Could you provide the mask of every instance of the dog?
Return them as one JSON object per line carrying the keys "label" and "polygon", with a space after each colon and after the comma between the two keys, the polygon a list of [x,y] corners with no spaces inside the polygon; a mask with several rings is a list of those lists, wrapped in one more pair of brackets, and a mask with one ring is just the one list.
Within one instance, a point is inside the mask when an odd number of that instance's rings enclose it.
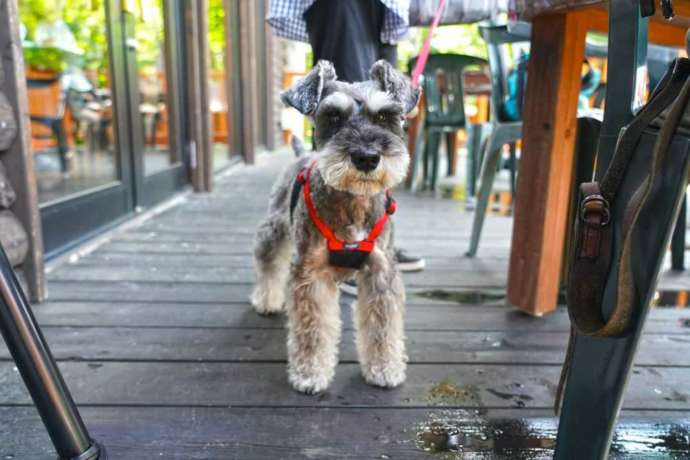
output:
{"label": "dog", "polygon": [[[283,102],[313,119],[316,150],[312,155],[298,157],[279,178],[272,189],[267,215],[258,228],[255,246],[256,283],[250,300],[258,314],[275,314],[287,309],[288,325],[288,380],[296,391],[312,394],[325,390],[333,379],[337,363],[341,328],[338,284],[356,275],[358,294],[353,308],[356,346],[363,377],[368,384],[392,389],[404,382],[407,358],[404,342],[403,320],[405,297],[403,281],[394,264],[392,222],[386,219],[392,204],[388,191],[405,179],[409,164],[403,128],[404,118],[417,104],[420,95],[409,79],[382,59],[371,66],[369,81],[351,83],[338,81],[333,64],[319,60],[310,73],[281,95]],[[371,244],[361,243],[369,237]],[[325,237],[330,230],[332,238]]]}

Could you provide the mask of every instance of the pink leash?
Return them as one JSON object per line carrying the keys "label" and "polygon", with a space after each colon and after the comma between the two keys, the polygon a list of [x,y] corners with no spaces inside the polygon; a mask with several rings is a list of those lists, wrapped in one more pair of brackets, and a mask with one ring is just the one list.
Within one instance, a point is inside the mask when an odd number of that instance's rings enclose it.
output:
{"label": "pink leash", "polygon": [[446,0],[441,0],[436,11],[426,39],[423,45],[411,75],[413,87],[417,88],[419,85],[419,81],[420,77],[423,72],[427,62],[430,51],[430,47],[433,34],[440,20],[446,4]]}

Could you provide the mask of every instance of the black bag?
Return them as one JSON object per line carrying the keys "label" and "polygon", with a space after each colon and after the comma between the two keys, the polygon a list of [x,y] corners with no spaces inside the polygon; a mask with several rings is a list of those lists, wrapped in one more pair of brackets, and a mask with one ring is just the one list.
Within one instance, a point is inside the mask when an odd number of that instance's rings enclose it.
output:
{"label": "black bag", "polygon": [[674,61],[647,103],[620,133],[613,158],[601,181],[584,183],[580,187],[582,198],[576,222],[567,287],[567,305],[572,327],[570,340],[556,399],[556,413],[559,407],[577,334],[601,337],[625,337],[635,330],[648,309],[655,291],[657,279],[686,190],[690,168],[690,60],[683,58]]}

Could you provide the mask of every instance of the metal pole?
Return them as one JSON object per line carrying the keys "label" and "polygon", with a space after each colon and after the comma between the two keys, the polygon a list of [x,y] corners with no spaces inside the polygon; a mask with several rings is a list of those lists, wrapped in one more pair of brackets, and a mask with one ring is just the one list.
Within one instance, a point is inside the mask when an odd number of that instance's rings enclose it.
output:
{"label": "metal pole", "polygon": [[17,280],[4,250],[0,247],[0,331],[40,415],[61,460],[105,460],[107,456],[104,449],[91,439],[44,338],[35,320],[26,297]]}
{"label": "metal pole", "polygon": [[[573,356],[564,396],[554,459],[603,459],[607,458],[614,430],[647,312],[645,309],[634,333],[625,338],[601,338],[578,335],[575,342]],[[641,74],[640,69],[646,65],[647,35],[647,20],[640,17],[640,0],[615,0],[609,2],[609,39],[608,43],[609,71],[607,82],[606,107],[600,137],[596,176],[600,179],[610,163],[620,129],[632,119],[636,104],[635,97]],[[603,307],[612,309],[614,304]]]}

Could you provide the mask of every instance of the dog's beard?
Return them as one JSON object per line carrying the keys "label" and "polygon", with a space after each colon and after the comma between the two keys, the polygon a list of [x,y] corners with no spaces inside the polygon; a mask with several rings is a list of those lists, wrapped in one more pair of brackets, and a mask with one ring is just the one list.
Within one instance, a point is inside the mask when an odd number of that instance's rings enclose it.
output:
{"label": "dog's beard", "polygon": [[347,153],[333,151],[327,144],[318,157],[318,167],[326,185],[332,187],[337,190],[344,191],[357,195],[372,196],[397,185],[405,179],[409,164],[409,156],[402,141],[399,145],[395,145],[382,155],[378,167],[369,172],[363,172],[357,169],[351,161]]}

